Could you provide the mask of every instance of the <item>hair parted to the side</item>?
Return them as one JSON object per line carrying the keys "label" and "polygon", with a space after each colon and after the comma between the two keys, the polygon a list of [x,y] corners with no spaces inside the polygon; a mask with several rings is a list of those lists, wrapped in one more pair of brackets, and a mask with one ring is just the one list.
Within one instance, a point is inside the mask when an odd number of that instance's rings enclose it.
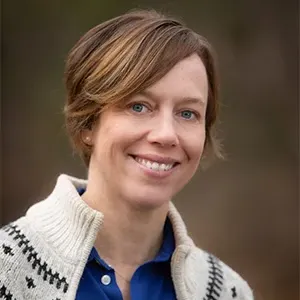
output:
{"label": "hair parted to the side", "polygon": [[104,109],[118,104],[134,94],[142,91],[159,80],[180,61],[195,53],[201,58],[206,68],[209,86],[208,104],[206,114],[206,131],[205,154],[209,152],[221,158],[219,143],[213,133],[213,126],[216,121],[218,110],[218,83],[214,57],[212,48],[205,38],[186,27],[183,23],[152,10],[136,10],[109,20],[96,26],[83,35],[71,50],[66,62],[65,75],[65,81],[67,92],[67,98],[64,111],[67,131],[74,146],[88,167],[92,148],[82,140],[82,130],[91,129]]}

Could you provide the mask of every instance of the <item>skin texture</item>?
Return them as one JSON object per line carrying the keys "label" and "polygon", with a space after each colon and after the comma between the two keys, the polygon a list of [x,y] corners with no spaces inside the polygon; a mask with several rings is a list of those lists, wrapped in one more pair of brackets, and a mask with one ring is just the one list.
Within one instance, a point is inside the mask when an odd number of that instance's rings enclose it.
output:
{"label": "skin texture", "polygon": [[[123,106],[112,108],[102,113],[99,121],[93,130],[83,132],[83,139],[93,145],[88,175],[88,184],[83,199],[93,208],[104,213],[104,224],[99,234],[95,245],[101,256],[111,263],[122,275],[130,280],[134,271],[139,265],[155,256],[161,244],[162,232],[168,209],[168,204],[172,197],[188,183],[197,170],[203,150],[205,141],[205,116],[208,94],[208,87],[206,71],[200,57],[194,54],[180,62],[160,80],[143,92],[130,98]],[[167,172],[161,171],[150,171],[140,165],[132,156],[152,156],[153,160],[170,160],[179,163],[174,168]],[[118,281],[124,296],[128,297],[128,287],[120,277]]]}

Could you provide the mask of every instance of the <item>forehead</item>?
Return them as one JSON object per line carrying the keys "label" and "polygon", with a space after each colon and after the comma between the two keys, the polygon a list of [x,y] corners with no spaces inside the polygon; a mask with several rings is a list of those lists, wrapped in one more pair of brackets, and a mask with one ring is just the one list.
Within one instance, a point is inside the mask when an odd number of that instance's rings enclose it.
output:
{"label": "forehead", "polygon": [[202,102],[207,102],[208,92],[208,82],[207,78],[206,69],[202,61],[198,55],[194,54],[177,63],[168,73],[155,83],[149,87],[143,92],[146,94],[151,95],[154,97],[169,99],[174,98],[194,99],[198,99]]}

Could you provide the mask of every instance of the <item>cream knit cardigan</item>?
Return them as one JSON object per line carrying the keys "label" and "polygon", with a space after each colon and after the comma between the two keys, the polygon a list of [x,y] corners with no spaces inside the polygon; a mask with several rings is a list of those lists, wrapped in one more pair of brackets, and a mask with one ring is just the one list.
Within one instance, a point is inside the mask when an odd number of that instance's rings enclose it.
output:
{"label": "cream knit cardigan", "polygon": [[[60,175],[53,191],[47,199],[32,206],[23,217],[14,222],[3,227],[0,231],[0,299],[9,300],[34,300],[38,299],[47,300],[74,300],[80,279],[97,234],[103,223],[103,214],[90,208],[80,197],[76,189],[86,187],[86,181],[65,175]],[[178,212],[171,202],[169,212],[169,217],[173,227],[176,243],[176,248],[171,260],[171,272],[178,300],[249,300],[253,299],[252,293],[248,285],[240,276],[214,256],[196,247],[188,234],[185,226]]]}

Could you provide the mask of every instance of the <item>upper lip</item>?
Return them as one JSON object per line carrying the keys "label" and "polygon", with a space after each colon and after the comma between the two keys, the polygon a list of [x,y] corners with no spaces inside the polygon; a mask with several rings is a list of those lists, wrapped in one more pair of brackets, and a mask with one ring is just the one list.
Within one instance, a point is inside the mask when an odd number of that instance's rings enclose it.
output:
{"label": "upper lip", "polygon": [[151,161],[161,163],[170,164],[179,163],[179,160],[171,157],[158,155],[156,154],[133,154],[132,156]]}

